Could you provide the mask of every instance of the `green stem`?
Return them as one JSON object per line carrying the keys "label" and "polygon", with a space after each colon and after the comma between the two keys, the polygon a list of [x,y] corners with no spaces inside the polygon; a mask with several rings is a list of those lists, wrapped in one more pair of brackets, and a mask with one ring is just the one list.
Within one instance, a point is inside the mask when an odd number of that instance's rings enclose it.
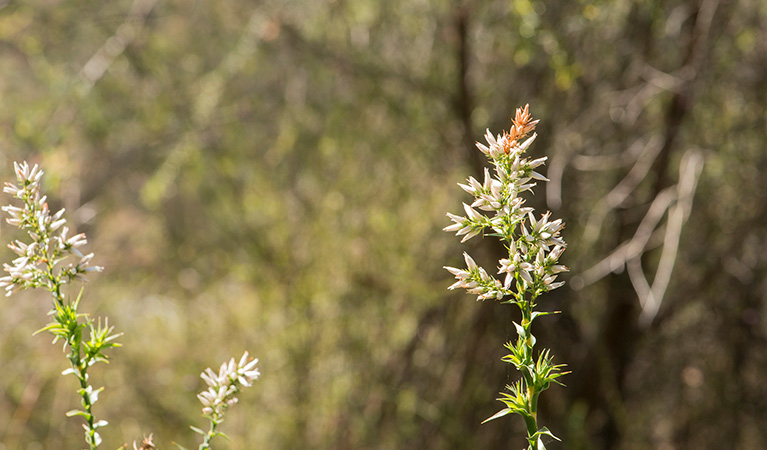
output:
{"label": "green stem", "polygon": [[88,361],[82,361],[80,344],[82,331],[78,327],[76,332],[79,336],[74,336],[68,341],[70,346],[70,355],[69,359],[72,367],[76,372],[79,382],[81,388],[80,392],[82,399],[82,403],[86,413],[87,429],[87,433],[89,437],[88,442],[91,450],[96,449],[95,436],[95,420],[92,409],[93,405],[91,401],[90,396],[86,389],[88,388],[87,379],[87,371]]}
{"label": "green stem", "polygon": [[532,322],[533,299],[520,302],[521,317],[521,325],[525,333],[525,337],[526,359],[525,363],[528,368],[529,375],[525,377],[527,386],[526,392],[528,412],[524,417],[527,430],[527,439],[531,449],[533,449],[537,439],[533,436],[538,432],[537,419],[537,404],[540,393],[536,390],[533,373],[534,373],[534,355],[533,351],[534,345],[534,337],[531,330]]}
{"label": "green stem", "polygon": [[523,416],[525,421],[526,426],[528,435],[527,437],[528,441],[532,443],[535,439],[532,436],[538,431],[537,422],[537,418],[535,413],[531,413],[533,414]]}
{"label": "green stem", "polygon": [[218,424],[215,420],[211,419],[210,422],[210,428],[208,432],[204,436],[203,443],[199,446],[199,450],[207,450],[211,449],[210,442],[217,434],[215,430]]}
{"label": "green stem", "polygon": [[[82,330],[79,326],[79,321],[76,310],[74,313],[76,323],[74,327],[74,332],[68,336],[66,341],[70,348],[70,354],[68,358],[71,366],[76,372],[80,386],[80,394],[82,398],[82,403],[86,413],[87,428],[86,432],[88,436],[87,442],[91,450],[95,450],[97,447],[95,440],[95,420],[92,409],[93,405],[91,401],[90,394],[85,390],[88,388],[87,379],[87,371],[89,361],[83,361],[82,354]],[[50,281],[50,291],[56,303],[63,308],[65,307],[65,298],[61,291],[61,280],[54,275],[53,258],[49,257],[47,260],[48,278]]]}
{"label": "green stem", "polygon": [[85,379],[85,370],[81,370],[80,384],[83,390],[81,395],[83,399],[83,403],[85,410],[87,414],[87,432],[89,437],[88,442],[91,449],[92,450],[96,449],[97,445],[96,446],[95,439],[94,416],[92,413],[92,404],[88,394],[85,390],[87,387],[87,383]]}

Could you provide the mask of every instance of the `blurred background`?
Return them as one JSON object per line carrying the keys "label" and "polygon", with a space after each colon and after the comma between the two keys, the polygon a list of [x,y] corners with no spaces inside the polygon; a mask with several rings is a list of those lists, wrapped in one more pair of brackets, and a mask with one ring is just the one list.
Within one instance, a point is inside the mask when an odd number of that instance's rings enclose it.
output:
{"label": "blurred background", "polygon": [[[92,384],[108,386],[94,410],[111,425],[104,429],[105,448],[112,449],[152,432],[160,449],[199,445],[187,426],[206,426],[195,394],[204,388],[198,373],[246,350],[260,359],[261,379],[242,396],[222,427],[232,440],[215,442],[220,449],[520,449],[525,431],[518,416],[479,425],[503,406],[494,399],[518,374],[501,360],[504,342],[514,339],[515,308],[446,289],[453,281],[442,265],[460,266],[464,249],[491,269],[500,254],[495,239],[474,238],[465,245],[441,230],[469,197],[455,184],[482,173],[482,155],[473,147],[488,128],[500,134],[517,108],[527,103],[540,122],[531,156],[550,156],[544,173],[552,180],[539,186],[527,204],[566,220],[566,286],[541,298],[540,309],[563,311],[536,322],[538,342],[574,372],[541,397],[541,422],[564,440],[550,449],[757,449],[767,440],[767,317],[767,148],[767,3],[760,0],[473,1],[437,0],[190,1],[186,0],[0,1],[0,173],[12,181],[14,159],[42,164],[52,208],[66,207],[71,226],[86,234],[104,272],[91,277],[80,309],[109,319],[124,335],[111,363],[91,370]],[[43,292],[25,292],[0,301],[0,450],[82,448],[81,423],[63,415],[78,405],[73,379],[58,376],[67,366],[60,346],[33,332],[47,323],[50,300]],[[0,234],[4,242],[21,236],[3,221]]]}

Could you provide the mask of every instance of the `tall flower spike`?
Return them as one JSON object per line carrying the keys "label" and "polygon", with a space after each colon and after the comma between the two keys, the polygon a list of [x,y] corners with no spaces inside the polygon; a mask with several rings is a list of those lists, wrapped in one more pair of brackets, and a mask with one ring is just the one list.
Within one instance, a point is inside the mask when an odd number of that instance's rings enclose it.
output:
{"label": "tall flower spike", "polygon": [[[67,239],[68,230],[63,209],[52,214],[45,196],[40,194],[40,182],[44,172],[36,165],[30,167],[28,163],[14,163],[17,184],[5,183],[4,192],[21,202],[21,206],[8,205],[2,208],[9,216],[6,222],[26,232],[31,242],[15,241],[8,246],[18,257],[9,264],[3,264],[3,268],[9,275],[0,278],[0,287],[4,287],[8,297],[18,290],[30,288],[45,288],[53,298],[54,309],[49,313],[55,319],[42,329],[53,334],[55,342],[61,339],[69,350],[70,367],[61,374],[66,375],[72,374],[79,379],[78,387],[82,408],[69,411],[66,416],[79,416],[84,418],[85,441],[91,450],[95,450],[102,442],[98,429],[109,424],[104,420],[95,420],[92,408],[103,388],[95,388],[89,384],[88,368],[98,362],[106,362],[108,358],[105,353],[107,349],[121,346],[114,340],[121,334],[111,334],[114,330],[105,321],[103,327],[100,319],[97,324],[89,315],[77,312],[81,297],[71,299],[62,287],[73,280],[81,278],[85,273],[102,269],[97,266],[89,266],[94,253],[83,255],[76,247],[86,243],[84,234],[78,235],[74,238]],[[76,261],[65,265],[65,261],[72,255]]]}
{"label": "tall flower spike", "polygon": [[[477,295],[477,300],[504,300],[520,308],[522,319],[520,324],[514,323],[518,336],[517,342],[505,345],[512,353],[502,359],[512,364],[524,374],[517,382],[508,387],[512,394],[502,393],[501,400],[507,407],[491,417],[490,420],[512,413],[522,415],[527,426],[528,450],[545,450],[542,436],[555,437],[544,427],[539,429],[537,423],[537,402],[540,393],[565,372],[561,372],[562,365],[555,365],[547,350],[539,354],[536,361],[533,349],[535,342],[531,327],[535,318],[546,314],[534,310],[538,295],[564,285],[564,281],[557,281],[558,275],[569,269],[557,262],[566,245],[559,232],[565,227],[561,219],[552,220],[548,211],[537,220],[532,208],[523,206],[524,200],[519,195],[534,188],[537,181],[549,181],[536,170],[546,162],[546,156],[531,160],[525,154],[538,135],[532,133],[539,121],[532,119],[528,105],[518,109],[508,132],[496,136],[488,130],[485,135],[486,144],[476,143],[477,147],[489,160],[494,167],[494,176],[485,168],[483,184],[472,177],[459,187],[475,198],[472,203],[463,203],[465,217],[447,213],[453,223],[443,229],[463,237],[461,243],[478,234],[499,236],[508,251],[508,257],[499,259],[497,274],[504,275],[503,282],[494,278],[469,255],[464,253],[466,269],[444,266],[457,279],[448,289],[463,288],[470,294]],[[493,233],[483,233],[488,226]]]}

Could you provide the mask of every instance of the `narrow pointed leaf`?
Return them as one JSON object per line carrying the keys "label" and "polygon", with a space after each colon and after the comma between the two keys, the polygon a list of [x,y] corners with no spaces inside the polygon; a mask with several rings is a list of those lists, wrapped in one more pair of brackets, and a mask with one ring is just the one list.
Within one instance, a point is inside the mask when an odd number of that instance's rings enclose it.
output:
{"label": "narrow pointed leaf", "polygon": [[541,316],[555,314],[559,314],[562,312],[560,311],[533,311],[531,315],[531,321],[535,319],[536,317]]}
{"label": "narrow pointed leaf", "polygon": [[490,421],[500,417],[504,416],[513,412],[511,408],[505,408],[494,415],[487,419],[482,422],[483,424]]}
{"label": "narrow pointed leaf", "polygon": [[68,417],[78,416],[82,416],[86,418],[87,419],[88,419],[92,416],[90,414],[84,411],[78,410],[71,410],[67,412],[64,414]]}

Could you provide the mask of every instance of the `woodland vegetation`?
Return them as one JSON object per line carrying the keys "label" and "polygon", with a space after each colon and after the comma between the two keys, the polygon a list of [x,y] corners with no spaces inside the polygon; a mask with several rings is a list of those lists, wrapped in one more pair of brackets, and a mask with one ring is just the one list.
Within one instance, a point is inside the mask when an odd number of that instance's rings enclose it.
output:
{"label": "woodland vegetation", "polygon": [[[86,234],[102,273],[91,274],[82,305],[124,333],[109,365],[94,367],[92,376],[109,381],[96,408],[111,424],[101,432],[108,449],[152,433],[159,448],[193,444],[188,424],[199,423],[199,372],[246,350],[258,358],[261,376],[222,425],[233,442],[217,442],[220,449],[520,449],[525,430],[518,420],[482,421],[498,411],[497,393],[518,377],[501,359],[515,333],[513,308],[447,290],[454,278],[441,267],[461,264],[463,250],[486,263],[499,259],[498,240],[477,237],[464,244],[441,230],[467,197],[455,184],[482,175],[484,156],[473,146],[489,130],[508,129],[516,107],[527,104],[539,123],[531,157],[550,157],[540,171],[549,178],[528,204],[564,220],[566,285],[542,297],[540,309],[563,312],[536,322],[535,337],[572,371],[541,397],[540,413],[549,429],[564,441],[554,449],[757,449],[767,440],[767,149],[767,3],[760,0],[620,0],[570,1],[390,0],[245,1],[127,0],[111,1],[0,1],[0,179],[13,181],[13,160],[41,164],[52,210],[66,207],[70,227]],[[41,292],[23,292],[0,302],[0,450],[82,448],[82,426],[63,415],[78,404],[59,347],[34,331],[45,325],[50,304]],[[17,232],[3,221],[0,237],[9,242]]]}

